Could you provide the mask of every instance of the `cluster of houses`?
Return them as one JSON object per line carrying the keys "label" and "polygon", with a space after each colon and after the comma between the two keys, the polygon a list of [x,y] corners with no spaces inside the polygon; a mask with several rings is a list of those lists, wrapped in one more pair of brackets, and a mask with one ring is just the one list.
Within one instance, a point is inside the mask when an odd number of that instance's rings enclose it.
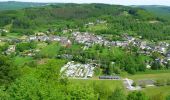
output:
{"label": "cluster of houses", "polygon": [[55,42],[53,41],[59,42],[63,45],[68,46],[66,45],[71,45],[71,41],[66,37],[62,37],[53,35],[50,36],[44,35],[40,36],[29,36],[27,40],[28,41],[42,41],[40,42],[50,41]]}
{"label": "cluster of houses", "polygon": [[3,33],[8,33],[9,31],[5,29],[0,29],[0,34]]}
{"label": "cluster of houses", "polygon": [[[104,45],[109,47],[113,46],[120,47],[129,47],[127,46],[131,45],[135,46],[139,48],[139,51],[136,52],[140,54],[149,55],[149,57],[152,53],[153,52],[157,52],[163,55],[164,57],[165,55],[164,59],[160,59],[159,62],[165,64],[170,60],[170,51],[168,51],[170,45],[168,44],[170,43],[163,42],[157,43],[159,44],[150,43],[146,41],[142,41],[141,39],[132,37],[132,36],[125,35],[123,36],[124,40],[122,41],[109,41],[105,39],[101,36],[95,35],[91,33],[85,32],[73,32],[72,35],[75,41],[79,43],[84,44],[86,48],[95,44]],[[155,60],[157,60],[156,58]]]}
{"label": "cluster of houses", "polygon": [[73,78],[81,78],[85,79],[90,78],[93,76],[95,66],[92,64],[85,64],[75,63],[74,61],[70,61],[72,62],[69,62],[61,68],[60,73],[64,76],[70,77]]}
{"label": "cluster of houses", "polygon": [[[159,62],[164,64],[168,63],[169,60],[170,62],[170,51],[168,51],[169,47],[170,47],[168,43],[164,42],[161,42],[157,44],[148,42],[140,39],[141,38],[137,38],[130,36],[129,36],[125,34],[123,36],[123,40],[121,41],[110,41],[101,36],[93,34],[94,33],[84,32],[72,32],[72,36],[71,38],[75,41],[81,44],[84,44],[85,46],[84,50],[85,49],[88,49],[88,47],[93,45],[96,44],[102,45],[110,47],[114,46],[119,47],[127,47],[130,45],[137,46],[135,47],[141,48],[136,52],[140,54],[149,55],[149,56],[153,53],[151,52],[156,52],[160,53],[165,57],[160,59],[160,58],[154,60],[160,61]],[[55,41],[61,43],[61,45],[65,46],[69,46],[73,43],[72,42],[69,38],[61,36],[53,35],[47,35],[44,33],[39,32],[34,35],[30,36],[25,36],[24,38],[18,39],[1,39],[1,41],[5,41],[17,43],[24,41],[24,42],[37,41],[45,42],[48,41],[54,42]],[[13,52],[14,51],[14,47],[9,47],[9,50],[8,48],[7,53]],[[97,23],[106,23],[106,21],[103,21],[97,20]],[[2,29],[1,30],[2,32]]]}
{"label": "cluster of houses", "polygon": [[103,44],[108,44],[106,43],[110,41],[106,41],[102,36],[97,36],[91,33],[85,32],[86,33],[77,32],[73,32],[72,35],[76,42],[77,41],[79,43],[84,44],[88,46],[92,46],[94,44],[98,44],[102,45]]}
{"label": "cluster of houses", "polygon": [[86,26],[92,26],[96,24],[106,24],[108,22],[105,20],[98,20],[100,19],[96,20],[96,22],[89,22],[84,25]]}

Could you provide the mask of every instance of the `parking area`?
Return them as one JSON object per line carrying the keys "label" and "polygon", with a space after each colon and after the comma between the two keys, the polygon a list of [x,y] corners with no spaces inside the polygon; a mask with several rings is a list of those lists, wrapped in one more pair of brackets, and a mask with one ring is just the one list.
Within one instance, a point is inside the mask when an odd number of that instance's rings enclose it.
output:
{"label": "parking area", "polygon": [[83,79],[91,78],[93,76],[94,72],[94,70],[95,66],[92,64],[85,64],[75,63],[74,61],[70,61],[72,62],[69,62],[61,68],[60,73],[61,71],[62,75],[73,78],[85,78]]}

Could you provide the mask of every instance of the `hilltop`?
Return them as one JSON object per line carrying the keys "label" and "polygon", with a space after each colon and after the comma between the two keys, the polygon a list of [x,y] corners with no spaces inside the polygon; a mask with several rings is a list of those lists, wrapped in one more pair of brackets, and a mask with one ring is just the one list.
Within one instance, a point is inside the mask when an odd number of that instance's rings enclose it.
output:
{"label": "hilltop", "polygon": [[48,3],[39,3],[25,2],[17,2],[13,1],[9,1],[7,2],[0,2],[0,10],[14,10],[26,8],[31,7],[35,7],[48,5]]}
{"label": "hilltop", "polygon": [[170,6],[166,6],[154,5],[145,5],[141,6],[135,6],[138,7],[145,9],[150,12],[156,15],[157,16],[163,17],[164,18],[169,19],[170,15]]}

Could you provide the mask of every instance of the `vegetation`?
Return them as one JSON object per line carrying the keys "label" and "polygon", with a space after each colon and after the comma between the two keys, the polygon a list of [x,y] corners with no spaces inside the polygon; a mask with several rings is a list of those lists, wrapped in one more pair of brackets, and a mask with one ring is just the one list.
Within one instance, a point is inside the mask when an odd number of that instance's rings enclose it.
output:
{"label": "vegetation", "polygon": [[[1,11],[0,18],[0,27],[5,27],[10,25],[11,26],[7,28],[12,32],[15,32],[25,34],[33,34],[33,32],[44,28],[45,30],[56,31],[61,31],[62,29],[71,28],[75,29],[78,28],[83,31],[87,29],[81,24],[85,23],[84,24],[90,21],[94,22],[97,19],[107,20],[107,29],[106,26],[94,26],[95,30],[94,31],[99,34],[111,34],[115,35],[125,33],[133,34],[133,35],[137,34],[143,36],[143,38],[145,38],[156,41],[159,40],[168,40],[169,38],[169,22],[162,18],[155,17],[155,16],[148,12],[142,9],[128,7],[102,4],[85,4],[81,5],[75,4],[61,4],[59,5],[54,5],[43,7],[26,9],[14,11]],[[157,23],[152,23],[152,21],[156,22]],[[55,30],[53,29],[55,26]],[[100,28],[100,30],[97,29]],[[46,15],[44,16],[41,15]],[[89,31],[91,30],[90,28]]]}
{"label": "vegetation", "polygon": [[[170,62],[167,62],[164,66],[161,62],[156,62],[155,59],[160,58],[164,58],[165,54],[154,52],[147,55],[138,53],[139,49],[131,44],[128,46],[123,47],[113,46],[109,46],[94,44],[88,46],[78,43],[72,38],[70,33],[73,31],[87,32],[86,31],[94,33],[95,35],[99,35],[111,41],[120,41],[124,40],[123,35],[129,35],[135,37],[140,37],[140,40],[149,41],[156,43],[160,41],[170,41],[170,21],[164,18],[155,16],[155,15],[143,9],[117,5],[97,4],[60,4],[41,6],[42,4],[35,4],[40,7],[26,8],[16,6],[8,9],[16,9],[18,10],[3,10],[8,8],[0,5],[0,14],[0,99],[5,100],[36,99],[66,100],[162,100],[166,99],[169,100],[170,89],[169,88],[170,82],[169,78],[170,74],[169,66]],[[84,64],[92,63],[98,66],[94,70],[95,77],[87,80],[83,79],[68,79],[68,77],[64,77],[60,72],[61,67],[65,65],[69,61],[73,61]],[[156,80],[155,85],[157,87],[147,87],[145,83],[141,84],[142,90],[133,92],[125,90],[122,80],[98,80],[97,76],[112,76],[116,75],[129,78],[135,81],[132,86],[136,87],[138,85],[136,81],[145,79]],[[33,35],[42,37],[45,36],[64,36],[73,42],[69,46],[65,46],[62,40],[58,42],[50,41],[42,41],[38,40],[32,41],[24,38],[23,41],[17,41],[18,38],[28,37]],[[147,64],[151,65],[151,69],[146,68]],[[42,32],[46,35],[37,34]],[[10,48],[11,46],[15,46],[15,48]]]}

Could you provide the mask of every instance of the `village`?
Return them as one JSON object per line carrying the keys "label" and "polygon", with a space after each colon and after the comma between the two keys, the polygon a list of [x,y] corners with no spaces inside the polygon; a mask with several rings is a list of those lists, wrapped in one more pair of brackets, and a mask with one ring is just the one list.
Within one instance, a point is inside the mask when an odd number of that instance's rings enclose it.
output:
{"label": "village", "polygon": [[[45,33],[41,32],[37,33],[35,33],[35,35],[28,36],[24,36],[19,39],[16,39],[0,38],[1,43],[2,42],[9,42],[13,44],[11,45],[10,45],[6,52],[8,54],[15,52],[15,45],[16,43],[25,42],[37,41],[38,42],[49,42],[47,41],[54,42],[59,42],[61,45],[66,46],[70,46],[74,41],[80,44],[83,44],[84,46],[84,50],[87,49],[95,44],[102,45],[109,47],[115,47],[126,48],[130,46],[134,46],[140,49],[136,52],[139,54],[141,54],[151,56],[151,55],[153,52],[157,52],[161,54],[164,57],[160,58],[156,58],[155,61],[163,65],[168,63],[169,60],[170,62],[170,56],[169,43],[163,42],[156,43],[147,41],[145,40],[124,34],[125,35],[121,36],[123,39],[123,41],[110,41],[101,36],[95,34],[90,32],[73,32],[71,33],[71,37],[60,36],[54,35],[46,35]],[[33,53],[33,52],[37,52],[40,50],[32,50],[26,55],[31,56],[35,55]],[[151,67],[148,63],[146,68],[150,68]],[[8,30],[2,30],[5,32]],[[69,31],[68,29],[67,33]]]}
{"label": "village", "polygon": [[[47,41],[54,42],[59,42],[61,45],[66,47],[72,45],[73,42],[76,42],[80,44],[84,45],[84,50],[85,50],[91,47],[96,44],[103,46],[109,47],[113,47],[124,48],[131,46],[129,45],[139,48],[139,50],[137,53],[145,55],[151,56],[151,53],[156,52],[160,53],[160,54],[165,57],[155,59],[155,61],[160,63],[164,65],[165,64],[167,64],[170,59],[169,43],[164,42],[154,43],[143,40],[142,39],[127,35],[127,34],[122,35],[123,41],[110,41],[99,35],[95,35],[94,33],[86,32],[81,32],[77,31],[71,33],[71,37],[60,36],[56,35],[47,35],[43,32],[35,33],[35,35],[28,36],[24,36],[18,39],[11,39],[0,37],[0,42],[8,42],[12,43],[8,48],[5,53],[8,55],[12,54],[10,53],[15,53],[16,49],[16,45],[17,43],[28,42],[33,42],[31,41],[38,42],[49,42]],[[60,72],[64,78],[65,77],[76,79],[89,79],[94,77],[94,71],[97,66],[98,68],[97,64],[93,64],[89,63],[85,64],[77,63],[79,62],[70,61],[61,68]],[[104,76],[99,76],[98,79],[103,80],[123,80],[123,82],[125,86],[128,90],[138,90],[142,89],[144,83],[147,87],[151,86],[155,86],[155,81],[153,80],[139,80],[137,83],[139,84],[136,86],[134,86],[134,81],[130,79],[126,78],[123,78],[118,75],[109,76],[107,75],[102,75]],[[21,54],[24,56],[33,56],[41,50],[36,49],[34,50],[30,50],[25,53]],[[72,58],[72,56],[70,55],[64,54],[59,56],[63,56],[67,59]],[[147,63],[146,65],[149,70],[151,67],[151,63]]]}

